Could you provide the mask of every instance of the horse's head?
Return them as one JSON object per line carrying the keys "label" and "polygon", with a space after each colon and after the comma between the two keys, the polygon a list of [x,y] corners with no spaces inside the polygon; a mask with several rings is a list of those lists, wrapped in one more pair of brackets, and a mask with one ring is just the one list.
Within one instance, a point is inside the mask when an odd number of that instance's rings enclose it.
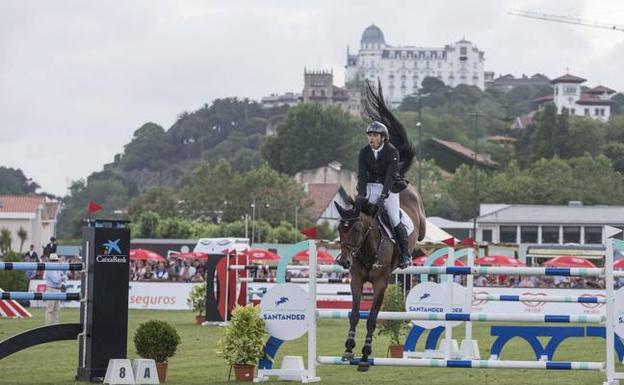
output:
{"label": "horse's head", "polygon": [[352,261],[359,253],[364,241],[364,235],[365,231],[363,223],[360,213],[360,207],[356,204],[353,209],[345,209],[336,202],[335,205],[341,218],[339,223],[338,230],[340,239],[341,251],[340,256],[337,258],[336,263],[346,269],[350,268]]}

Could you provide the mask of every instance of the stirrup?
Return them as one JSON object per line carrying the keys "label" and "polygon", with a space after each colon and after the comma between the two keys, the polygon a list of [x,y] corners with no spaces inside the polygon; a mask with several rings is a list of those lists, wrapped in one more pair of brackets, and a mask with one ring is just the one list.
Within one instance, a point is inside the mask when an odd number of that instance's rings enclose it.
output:
{"label": "stirrup", "polygon": [[411,262],[409,257],[401,256],[398,264],[398,268],[400,269],[404,269],[410,266]]}

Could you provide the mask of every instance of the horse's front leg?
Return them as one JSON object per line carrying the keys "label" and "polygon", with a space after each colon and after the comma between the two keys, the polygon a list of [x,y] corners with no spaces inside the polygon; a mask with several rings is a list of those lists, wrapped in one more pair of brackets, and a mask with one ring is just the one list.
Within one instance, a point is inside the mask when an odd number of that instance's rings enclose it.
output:
{"label": "horse's front leg", "polygon": [[347,339],[345,342],[345,351],[342,357],[342,361],[347,361],[351,362],[354,358],[353,349],[356,345],[355,339],[356,329],[360,316],[360,304],[363,288],[363,280],[355,274],[352,273],[351,284],[350,282],[352,297],[352,306],[351,313],[349,318],[350,322],[350,326]]}
{"label": "horse's front leg", "polygon": [[369,356],[372,352],[372,345],[373,335],[376,328],[377,317],[382,304],[383,303],[384,295],[387,285],[387,280],[383,278],[379,278],[373,282],[373,289],[374,293],[372,305],[367,322],[367,332],[364,345],[362,349],[362,356],[357,370],[363,372],[368,371],[370,365],[368,360]]}

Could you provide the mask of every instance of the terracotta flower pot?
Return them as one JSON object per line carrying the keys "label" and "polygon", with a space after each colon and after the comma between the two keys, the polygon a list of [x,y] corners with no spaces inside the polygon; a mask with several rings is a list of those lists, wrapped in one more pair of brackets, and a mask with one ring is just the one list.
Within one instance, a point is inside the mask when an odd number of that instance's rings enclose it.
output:
{"label": "terracotta flower pot", "polygon": [[255,365],[245,364],[236,364],[238,365],[234,365],[235,375],[236,381],[252,382],[254,377],[254,375]]}
{"label": "terracotta flower pot", "polygon": [[157,372],[159,380],[161,384],[165,382],[166,380],[166,376],[167,372],[168,364],[167,362],[157,362],[156,365]]}
{"label": "terracotta flower pot", "polygon": [[196,324],[198,325],[202,325],[202,323],[206,321],[206,316],[204,315],[197,315],[195,316]]}
{"label": "terracotta flower pot", "polygon": [[392,358],[403,358],[403,354],[404,346],[403,344],[393,344],[389,346],[390,356]]}

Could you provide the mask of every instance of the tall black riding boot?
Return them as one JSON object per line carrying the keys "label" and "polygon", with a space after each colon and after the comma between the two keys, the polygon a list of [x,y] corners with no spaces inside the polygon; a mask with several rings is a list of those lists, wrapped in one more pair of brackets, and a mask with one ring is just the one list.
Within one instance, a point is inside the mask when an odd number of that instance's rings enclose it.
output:
{"label": "tall black riding boot", "polygon": [[408,237],[407,230],[403,223],[399,223],[394,229],[397,243],[400,252],[398,268],[403,269],[411,265],[411,257],[409,252],[408,241]]}

